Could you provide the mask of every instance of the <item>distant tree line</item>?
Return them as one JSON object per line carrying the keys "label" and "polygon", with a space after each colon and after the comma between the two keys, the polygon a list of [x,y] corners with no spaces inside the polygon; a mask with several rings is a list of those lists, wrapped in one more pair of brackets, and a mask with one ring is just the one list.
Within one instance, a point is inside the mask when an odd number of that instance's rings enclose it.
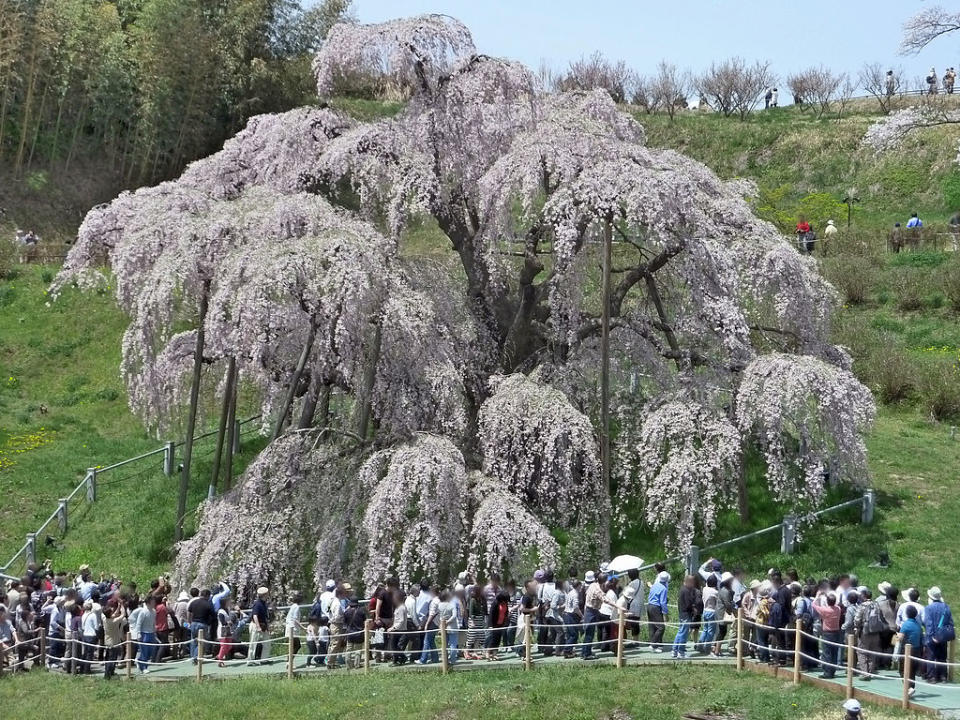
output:
{"label": "distant tree line", "polygon": [[209,154],[256,114],[285,110],[316,98],[308,64],[330,26],[348,15],[351,0],[327,0],[306,11],[297,0],[0,0],[0,164],[20,174],[34,167],[66,167],[82,153],[105,156],[125,183],[143,183],[177,175],[189,161]]}

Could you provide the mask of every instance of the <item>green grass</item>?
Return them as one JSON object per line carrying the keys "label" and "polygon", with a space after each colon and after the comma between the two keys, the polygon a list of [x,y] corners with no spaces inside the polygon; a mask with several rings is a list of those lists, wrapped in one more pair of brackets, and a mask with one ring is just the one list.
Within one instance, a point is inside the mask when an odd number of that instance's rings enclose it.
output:
{"label": "green grass", "polygon": [[[0,695],[7,715],[32,718],[39,697],[43,698],[44,712],[54,716],[101,716],[109,708],[120,708],[125,716],[191,717],[197,720],[247,717],[268,720],[275,718],[428,719],[563,720],[676,720],[691,712],[761,720],[810,720],[839,717],[840,697],[809,685],[797,687],[751,673],[738,674],[731,668],[670,665],[653,668],[543,668],[530,672],[497,670],[453,673],[446,677],[433,673],[371,675],[367,677],[337,675],[293,680],[253,679],[196,684],[191,682],[172,684],[79,679],[57,675],[32,674],[0,682]],[[871,720],[913,717],[904,712],[870,710]]]}
{"label": "green grass", "polygon": [[[0,489],[0,562],[4,562],[23,544],[26,533],[34,531],[83,478],[87,467],[105,466],[162,446],[158,437],[150,436],[127,407],[125,389],[119,374],[121,336],[127,322],[111,295],[68,290],[54,303],[45,293],[53,269],[26,265],[14,279],[0,280]],[[79,501],[71,504],[70,533],[53,547],[47,547],[39,537],[38,558],[51,557],[56,567],[73,568],[85,562],[108,571],[144,580],[169,567],[177,478],[162,475],[162,455],[102,475],[98,487],[98,502],[91,506]],[[194,507],[205,495],[214,443],[208,440],[198,444],[190,504]],[[249,451],[237,460],[239,470],[261,443],[247,442]],[[182,430],[170,432],[170,439],[182,440]]]}

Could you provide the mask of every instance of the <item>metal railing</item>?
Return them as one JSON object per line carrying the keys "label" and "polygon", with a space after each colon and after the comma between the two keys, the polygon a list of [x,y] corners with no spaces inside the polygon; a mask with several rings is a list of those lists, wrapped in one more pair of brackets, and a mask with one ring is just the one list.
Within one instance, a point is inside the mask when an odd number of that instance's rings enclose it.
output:
{"label": "metal railing", "polygon": [[[790,555],[794,552],[797,540],[797,529],[800,519],[795,515],[786,515],[783,522],[723,541],[702,547],[694,545],[687,554],[664,559],[658,562],[665,564],[683,561],[688,574],[695,574],[700,566],[701,553],[705,551],[713,551],[751,539],[779,531],[781,535],[781,553]],[[876,500],[875,490],[867,488],[862,496],[809,514],[804,517],[813,520],[837,511],[856,506],[861,506],[861,524],[872,525]],[[650,563],[639,568],[640,571],[653,569],[657,563]]]}
{"label": "metal railing", "polygon": [[[61,536],[67,532],[70,503],[79,498],[81,502],[93,503],[97,500],[98,478],[104,474],[134,463],[162,454],[163,458],[162,468],[165,475],[172,476],[176,471],[176,448],[183,445],[186,441],[168,441],[160,448],[102,467],[88,468],[82,481],[65,497],[59,499],[56,510],[33,532],[27,534],[25,542],[9,561],[0,567],[0,580],[20,579],[20,576],[8,574],[11,569],[20,568],[26,569],[28,565],[36,563],[37,538],[56,523],[58,531]],[[233,453],[239,453],[241,436],[252,431],[243,431],[243,426],[261,418],[259,414],[243,420],[235,421],[234,444]],[[193,437],[195,442],[215,435],[219,430],[212,430]]]}

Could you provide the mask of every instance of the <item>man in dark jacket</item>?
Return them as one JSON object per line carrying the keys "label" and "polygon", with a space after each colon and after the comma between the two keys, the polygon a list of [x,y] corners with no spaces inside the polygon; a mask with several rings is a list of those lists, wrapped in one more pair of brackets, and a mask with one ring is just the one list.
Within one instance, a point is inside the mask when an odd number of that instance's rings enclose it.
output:
{"label": "man in dark jacket", "polygon": [[673,645],[672,654],[674,658],[686,658],[686,647],[691,626],[696,618],[699,595],[695,576],[687,575],[679,594],[678,601],[678,616],[681,623]]}
{"label": "man in dark jacket", "polygon": [[[955,638],[954,624],[950,607],[944,602],[940,588],[935,586],[929,589],[927,594],[929,603],[924,609],[923,622],[926,634],[926,647],[929,659],[939,663],[947,663],[947,651],[949,642]],[[926,677],[930,683],[947,682],[947,665],[927,663]]]}

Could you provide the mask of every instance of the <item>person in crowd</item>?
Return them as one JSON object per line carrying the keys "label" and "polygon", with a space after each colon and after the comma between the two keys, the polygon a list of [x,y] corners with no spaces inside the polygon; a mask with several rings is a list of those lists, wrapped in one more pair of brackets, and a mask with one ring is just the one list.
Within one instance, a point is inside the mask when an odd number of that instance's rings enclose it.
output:
{"label": "person in crowd", "polygon": [[[920,622],[920,613],[915,605],[905,605],[904,617],[899,630],[899,640],[904,653],[909,644],[911,661],[910,666],[908,695],[912,698],[915,693],[916,685],[915,677],[922,662],[924,642],[923,629]],[[905,662],[901,666],[901,676],[903,676],[905,668]]]}
{"label": "person in crowd", "polygon": [[346,646],[345,604],[348,598],[348,593],[352,593],[352,586],[348,583],[342,583],[337,585],[332,599],[329,606],[329,621],[330,640],[326,663],[327,670],[332,670],[343,665]]}
{"label": "person in crowd", "polygon": [[918,213],[914,212],[911,216],[907,223],[907,229],[919,229],[923,227],[923,221],[919,218]]}
{"label": "person in crowd", "polygon": [[123,657],[125,652],[125,629],[127,625],[127,609],[125,603],[118,603],[114,605],[108,605],[103,611],[104,642],[106,647],[106,661],[104,665],[104,678],[114,677],[117,661]]}
{"label": "person in crowd", "polygon": [[262,586],[257,589],[257,600],[253,603],[250,624],[250,640],[248,654],[248,664],[253,665],[257,663],[265,664],[264,656],[269,659],[270,655],[269,648],[269,610],[268,606],[269,590],[266,586]]}
{"label": "person in crowd", "polygon": [[292,652],[294,655],[298,654],[301,647],[300,635],[305,628],[300,619],[300,604],[302,600],[302,593],[297,590],[291,592],[289,599],[289,604],[285,620],[285,634],[291,643],[293,648]]}
{"label": "person in crowd", "polygon": [[923,616],[925,608],[919,601],[919,591],[915,588],[911,587],[903,591],[902,595],[904,602],[898,608],[896,618],[896,629],[899,630],[906,617],[906,611],[908,607],[914,607],[917,611],[917,621],[922,624],[923,620]]}
{"label": "person in crowd", "polygon": [[598,641],[602,641],[599,650],[609,652],[613,649],[612,638],[616,635],[617,617],[616,608],[618,596],[616,579],[607,575],[607,581],[603,583],[604,593],[604,601],[600,608],[601,619],[603,624],[598,627]]}
{"label": "person in crowd", "polygon": [[[205,642],[210,641],[213,637],[211,630],[216,620],[209,589],[197,590],[195,596],[192,588],[190,593],[193,598],[188,605],[188,619],[191,640],[190,649],[191,659],[195,665],[198,661],[198,657],[201,653],[206,656],[206,646],[200,647],[200,634],[202,633]],[[135,621],[132,616],[130,620],[131,626],[135,625]]]}
{"label": "person in crowd", "polygon": [[399,586],[393,589],[393,602],[394,610],[393,621],[387,631],[387,640],[388,658],[392,664],[397,666],[405,664],[407,658],[406,653],[409,632],[412,628],[409,612],[409,607]]}
{"label": "person in crowd", "polygon": [[828,246],[833,245],[839,232],[833,220],[828,220],[826,227],[824,229],[824,236],[821,245],[821,251],[824,256],[826,256],[828,252]]}
{"label": "person in crowd", "polygon": [[877,603],[884,618],[885,628],[881,633],[880,640],[881,647],[884,654],[879,660],[878,665],[879,669],[888,669],[892,668],[894,641],[898,628],[897,615],[899,607],[897,600],[900,591],[885,580],[878,585],[878,594]]}
{"label": "person in crowd", "polygon": [[421,599],[426,594],[429,600],[424,609],[424,619],[420,628],[424,635],[424,642],[420,658],[414,663],[424,665],[439,662],[436,640],[439,627],[440,588],[436,586],[429,587],[427,592],[423,593],[423,584],[421,584]]}
{"label": "person in crowd", "polygon": [[895,253],[899,253],[904,246],[904,241],[902,228],[900,223],[896,222],[890,233],[888,240],[890,250]]}
{"label": "person in crowd", "polygon": [[547,657],[565,652],[563,625],[563,616],[565,609],[566,595],[562,588],[556,584],[552,571],[546,571],[545,580],[540,592],[544,604],[543,619],[548,631],[544,637],[545,644],[541,644],[538,639],[538,647]]}
{"label": "person in crowd", "polygon": [[173,614],[170,611],[167,603],[168,599],[166,594],[162,592],[156,596],[157,598],[156,612],[157,618],[157,644],[153,661],[156,664],[162,663],[170,650],[170,645],[171,629],[175,622]]}
{"label": "person in crowd", "polygon": [[583,619],[583,612],[580,603],[580,581],[574,577],[564,581],[565,598],[563,619],[564,623],[565,641],[564,658],[570,659],[575,657],[577,641],[579,637],[580,625]]}
{"label": "person in crowd", "polygon": [[581,655],[583,659],[592,659],[596,657],[593,651],[594,639],[598,625],[601,621],[600,609],[606,596],[598,578],[593,571],[588,571],[585,575],[584,582],[587,586],[584,604],[583,624],[585,625]]}
{"label": "person in crowd", "polygon": [[347,636],[347,645],[346,668],[351,669],[358,668],[363,664],[364,632],[367,616],[366,608],[361,604],[355,596],[351,596],[348,600],[348,605],[344,613],[344,625]]}
{"label": "person in crowd", "polygon": [[702,591],[703,614],[700,633],[697,642],[694,647],[697,652],[704,654],[714,654],[713,644],[716,638],[717,628],[717,615],[719,602],[718,597],[718,578],[715,574],[711,573],[706,576],[706,585]]}
{"label": "person in crowd", "polygon": [[191,599],[190,594],[185,590],[179,593],[173,607],[173,616],[176,621],[176,628],[174,634],[174,639],[176,643],[174,647],[173,656],[174,659],[179,659],[184,656],[184,641],[189,640],[191,635],[188,609]]}
{"label": "person in crowd", "polygon": [[820,619],[822,646],[820,655],[822,663],[822,677],[829,679],[835,677],[836,671],[840,663],[842,646],[844,641],[841,625],[843,617],[843,609],[838,601],[836,591],[829,590],[819,595],[816,601],[811,605],[812,612]]}
{"label": "person in crowd", "polygon": [[938,76],[936,70],[932,67],[926,77],[926,81],[928,88],[928,95],[936,95],[938,91]]}
{"label": "person in crowd", "polygon": [[216,658],[220,667],[225,667],[226,661],[230,659],[234,643],[233,639],[234,629],[234,617],[231,611],[231,601],[229,597],[225,597],[220,600],[217,612],[217,635],[219,643],[219,650]]}
{"label": "person in crowd", "polygon": [[861,602],[857,609],[854,624],[858,648],[858,667],[865,681],[869,681],[877,673],[879,656],[881,652],[881,635],[886,628],[886,624],[881,609],[872,596],[872,592],[867,587],[860,594]]}
{"label": "person in crowd", "polygon": [[765,109],[769,109],[771,106],[773,95],[773,91],[772,87],[769,87],[766,92],[764,98],[765,105]]}
{"label": "person in crowd", "polygon": [[811,248],[810,246],[809,235],[811,234],[812,230],[811,226],[804,216],[800,216],[796,225],[795,232],[798,242],[798,247],[802,253],[809,252]]}
{"label": "person in crowd", "polygon": [[470,596],[468,600],[468,628],[465,659],[481,659],[486,629],[486,621],[489,611],[483,587],[478,584],[472,586]]}
{"label": "person in crowd", "polygon": [[754,659],[757,657],[757,616],[759,605],[759,592],[762,582],[757,579],[752,579],[741,598],[741,604],[745,621],[743,626],[745,649],[745,654]]}
{"label": "person in crowd", "polygon": [[686,575],[678,597],[677,606],[680,625],[673,644],[672,657],[680,659],[686,658],[687,644],[691,627],[695,619],[699,597],[696,578],[691,575]]}
{"label": "person in crowd", "polygon": [[81,664],[81,672],[88,675],[91,671],[91,664],[94,660],[98,643],[98,633],[101,627],[101,607],[91,599],[84,602],[81,620],[81,638],[82,642],[81,653],[83,660]]}
{"label": "person in crowd", "polygon": [[635,642],[639,641],[642,622],[645,612],[644,602],[647,596],[645,586],[638,569],[631,569],[627,571],[628,582],[627,587],[633,587],[633,599],[629,608],[627,624],[627,627],[632,638]]}
{"label": "person in crowd", "polygon": [[670,579],[670,574],[664,570],[657,575],[656,581],[650,588],[647,601],[647,618],[651,625],[650,634],[650,643],[654,652],[660,653],[664,651],[662,642],[665,628],[664,624],[669,615],[668,596],[668,587]]}
{"label": "person in crowd", "polygon": [[448,590],[442,590],[439,594],[439,602],[437,612],[437,620],[438,626],[445,626],[446,630],[448,659],[448,663],[452,665],[456,662],[458,655],[458,647],[460,624],[460,616],[458,610],[459,605],[454,593]]}
{"label": "person in crowd", "polygon": [[510,618],[512,601],[511,596],[506,590],[499,590],[494,597],[493,602],[488,605],[489,611],[487,623],[488,630],[486,634],[485,643],[487,661],[496,661],[500,659],[499,649],[505,638],[507,629],[511,622]]}
{"label": "person in crowd", "polygon": [[951,609],[944,600],[940,587],[934,586],[927,591],[928,604],[924,610],[923,617],[923,623],[926,634],[926,647],[928,658],[931,662],[926,663],[926,678],[928,682],[935,683],[946,682],[948,669],[946,665],[949,642],[955,639],[955,632]]}
{"label": "person in crowd", "polygon": [[156,640],[156,596],[148,594],[144,599],[137,618],[138,634],[139,638],[137,663],[140,674],[146,674],[150,672],[149,665],[153,657]]}
{"label": "person in crowd", "polygon": [[19,640],[16,630],[10,619],[7,606],[0,604],[0,669],[11,663],[15,662],[10,655],[10,651]]}
{"label": "person in crowd", "polygon": [[722,653],[722,646],[736,619],[736,607],[734,601],[733,587],[734,575],[729,572],[723,572],[718,585],[716,620],[717,618],[717,633],[712,655],[719,658]]}
{"label": "person in crowd", "polygon": [[16,624],[16,631],[20,644],[17,648],[17,660],[18,664],[17,671],[21,672],[35,666],[32,661],[39,656],[38,630],[35,620],[35,613],[32,606],[28,606],[20,614]]}

